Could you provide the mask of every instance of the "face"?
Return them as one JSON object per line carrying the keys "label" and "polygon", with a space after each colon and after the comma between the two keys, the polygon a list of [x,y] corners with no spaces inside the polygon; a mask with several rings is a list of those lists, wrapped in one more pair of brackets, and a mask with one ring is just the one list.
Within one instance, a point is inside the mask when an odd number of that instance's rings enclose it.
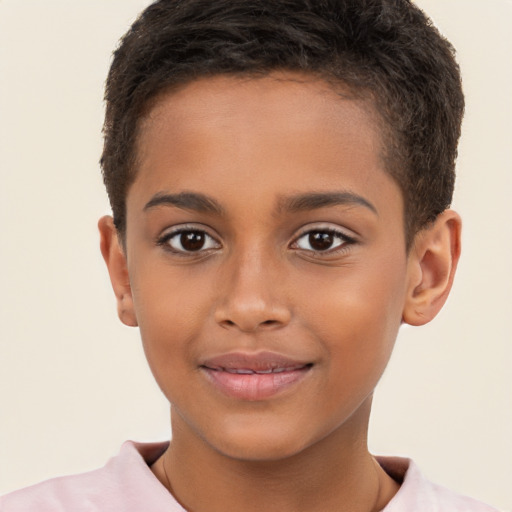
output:
{"label": "face", "polygon": [[143,123],[138,143],[138,175],[127,196],[126,258],[133,309],[152,372],[172,406],[173,426],[229,457],[254,460],[288,457],[349,429],[362,433],[366,429],[372,392],[388,361],[401,320],[407,286],[407,256],[405,248],[402,198],[397,184],[383,171],[382,142],[372,111],[365,104],[332,91],[325,83],[291,74],[254,79],[219,77],[201,80],[161,99]]}

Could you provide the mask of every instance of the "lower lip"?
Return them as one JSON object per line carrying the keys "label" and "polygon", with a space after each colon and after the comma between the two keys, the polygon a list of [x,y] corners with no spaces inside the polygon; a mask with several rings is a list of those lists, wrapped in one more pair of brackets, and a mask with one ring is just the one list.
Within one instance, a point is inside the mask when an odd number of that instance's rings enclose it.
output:
{"label": "lower lip", "polygon": [[298,383],[304,378],[311,368],[310,365],[299,369],[267,374],[239,374],[202,367],[202,369],[208,376],[210,381],[219,390],[224,394],[230,397],[242,400],[253,401],[268,399],[280,393]]}

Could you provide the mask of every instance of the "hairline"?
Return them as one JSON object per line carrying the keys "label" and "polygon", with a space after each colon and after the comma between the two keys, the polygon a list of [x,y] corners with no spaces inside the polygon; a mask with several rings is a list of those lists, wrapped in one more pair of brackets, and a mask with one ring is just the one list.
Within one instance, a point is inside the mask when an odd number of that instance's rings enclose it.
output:
{"label": "hairline", "polygon": [[[289,81],[297,83],[323,82],[329,90],[344,99],[358,102],[358,107],[364,110],[376,124],[376,131],[380,139],[379,155],[384,171],[392,178],[399,188],[401,193],[403,214],[403,225],[406,253],[409,252],[416,234],[426,226],[413,226],[408,221],[409,207],[407,193],[397,175],[404,170],[404,160],[391,149],[400,146],[396,132],[383,112],[383,107],[375,88],[352,85],[345,80],[327,71],[317,72],[310,70],[299,70],[291,68],[272,68],[264,70],[253,70],[229,72],[202,73],[174,83],[164,84],[139,105],[138,116],[135,112],[136,117],[130,158],[131,164],[128,168],[128,179],[124,193],[124,208],[123,223],[116,228],[121,240],[125,240],[127,227],[126,200],[129,190],[135,181],[141,166],[139,144],[144,125],[148,121],[151,114],[163,99],[178,93],[194,83],[222,77],[236,78],[249,81],[268,78],[273,75],[277,81]],[[392,169],[398,171],[393,174]],[[301,75],[304,79],[300,80]]]}

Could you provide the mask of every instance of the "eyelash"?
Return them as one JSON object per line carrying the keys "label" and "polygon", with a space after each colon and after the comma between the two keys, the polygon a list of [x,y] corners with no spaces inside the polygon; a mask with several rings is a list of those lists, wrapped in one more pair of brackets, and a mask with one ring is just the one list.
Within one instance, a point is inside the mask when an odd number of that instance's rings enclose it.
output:
{"label": "eyelash", "polygon": [[[170,241],[186,233],[194,233],[202,235],[208,240],[213,241],[215,244],[220,246],[220,242],[219,242],[205,230],[201,228],[193,226],[182,226],[171,231],[164,233],[161,237],[157,239],[157,245],[163,247],[168,251],[179,256],[203,255],[204,257],[206,251],[212,250],[212,247],[198,249],[197,251],[189,251],[175,248],[170,245]],[[181,246],[183,246],[180,241]]]}
{"label": "eyelash", "polygon": [[[297,250],[307,253],[315,257],[330,256],[339,254],[348,250],[348,247],[356,243],[356,239],[348,235],[342,231],[331,227],[319,227],[315,228],[310,228],[302,232],[291,245]],[[328,235],[338,239],[341,243],[325,250],[304,249],[297,246],[299,241],[305,237],[310,237],[314,233]],[[311,240],[308,241],[311,247]]]}
{"label": "eyelash", "polygon": [[[339,230],[329,227],[318,227],[305,230],[298,236],[294,240],[290,245],[292,249],[306,253],[319,258],[325,255],[335,255],[343,252],[347,250],[349,246],[356,243],[356,239]],[[180,256],[189,257],[195,255],[197,256],[202,255],[221,246],[219,241],[205,230],[199,227],[193,226],[181,226],[171,231],[167,232],[157,240],[157,245],[163,247],[168,251]],[[170,245],[170,241],[186,233],[194,233],[204,236],[205,240],[209,240],[209,244],[214,243],[217,247],[200,248],[197,250],[185,250],[180,240],[181,249],[174,248]],[[306,249],[298,246],[300,240],[315,233],[330,236],[339,240],[340,242],[332,248],[328,248],[325,250]],[[309,243],[311,248],[311,239]]]}

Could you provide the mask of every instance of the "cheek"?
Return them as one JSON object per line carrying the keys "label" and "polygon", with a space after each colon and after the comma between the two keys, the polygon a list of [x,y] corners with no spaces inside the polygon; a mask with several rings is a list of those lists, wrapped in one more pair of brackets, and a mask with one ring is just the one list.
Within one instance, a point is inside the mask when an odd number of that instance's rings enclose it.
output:
{"label": "cheek", "polygon": [[303,308],[302,320],[306,323],[305,327],[321,340],[327,360],[342,367],[344,375],[350,374],[357,378],[363,378],[370,371],[380,376],[388,361],[401,323],[405,285],[402,264],[381,261],[375,265],[363,267],[362,265],[337,269],[331,274],[329,279],[315,279],[301,282],[302,294],[309,298]]}
{"label": "cheek", "polygon": [[205,275],[192,266],[172,266],[160,261],[151,261],[148,257],[148,263],[138,266],[134,265],[137,271],[130,274],[135,308],[141,331],[156,334],[160,332],[165,335],[174,333],[181,337],[187,337],[187,329],[193,330],[198,322],[204,315],[210,301],[211,288],[205,280]]}
{"label": "cheek", "polygon": [[203,280],[187,275],[192,271],[176,271],[170,267],[160,268],[156,266],[145,268],[139,268],[138,274],[132,278],[132,292],[144,350],[150,366],[159,384],[170,375],[171,368],[173,375],[178,375],[192,365],[197,340],[201,338],[211,306],[211,287],[206,285]]}

